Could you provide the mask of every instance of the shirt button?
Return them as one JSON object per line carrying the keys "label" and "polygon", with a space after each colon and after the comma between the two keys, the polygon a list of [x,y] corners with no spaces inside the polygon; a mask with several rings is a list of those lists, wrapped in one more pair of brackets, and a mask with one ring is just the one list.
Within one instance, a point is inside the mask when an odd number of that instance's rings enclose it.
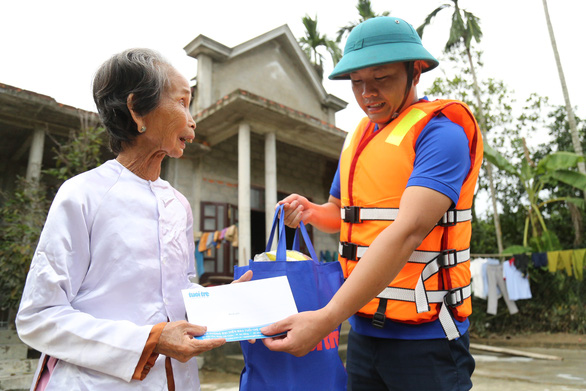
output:
{"label": "shirt button", "polygon": [[167,299],[165,298],[164,297],[163,301],[166,306],[168,303]]}

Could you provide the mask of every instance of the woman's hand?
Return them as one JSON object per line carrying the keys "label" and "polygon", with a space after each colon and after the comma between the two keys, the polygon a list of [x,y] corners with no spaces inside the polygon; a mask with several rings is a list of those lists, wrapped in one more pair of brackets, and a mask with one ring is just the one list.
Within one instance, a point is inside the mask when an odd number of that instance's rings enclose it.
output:
{"label": "woman's hand", "polygon": [[207,328],[203,326],[194,325],[182,320],[182,321],[169,322],[165,326],[162,332],[154,352],[176,359],[181,362],[186,362],[195,356],[223,345],[227,341],[224,339],[217,339],[199,340],[192,337],[196,336],[200,336],[206,333]]}
{"label": "woman's hand", "polygon": [[231,283],[237,283],[250,281],[252,278],[253,274],[252,270],[249,270],[245,273],[237,280],[232,281]]}

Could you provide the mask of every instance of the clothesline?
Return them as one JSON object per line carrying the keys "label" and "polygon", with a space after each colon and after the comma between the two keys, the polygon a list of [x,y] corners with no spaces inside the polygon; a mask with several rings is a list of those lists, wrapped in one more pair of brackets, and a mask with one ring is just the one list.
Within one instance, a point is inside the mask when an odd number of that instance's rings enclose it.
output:
{"label": "clothesline", "polygon": [[514,260],[518,269],[522,270],[525,275],[526,269],[530,259],[535,267],[547,267],[549,271],[553,273],[563,269],[568,276],[573,276],[579,280],[583,280],[583,273],[586,255],[586,249],[575,249],[573,250],[567,250],[540,252],[534,252],[510,254],[509,253],[497,254],[471,254],[471,258],[520,258]]}
{"label": "clothesline", "polygon": [[[471,252],[471,257],[474,258],[479,258],[477,257],[484,258],[491,258],[510,257],[515,255],[511,253],[489,254],[472,254]],[[529,255],[532,253],[527,253],[525,254]]]}
{"label": "clothesline", "polygon": [[229,242],[234,247],[238,247],[238,228],[236,224],[234,224],[220,230],[205,232],[194,232],[194,239],[196,243],[198,243],[197,247],[198,251],[202,253],[207,250],[209,252],[214,247],[218,248],[224,241]]}

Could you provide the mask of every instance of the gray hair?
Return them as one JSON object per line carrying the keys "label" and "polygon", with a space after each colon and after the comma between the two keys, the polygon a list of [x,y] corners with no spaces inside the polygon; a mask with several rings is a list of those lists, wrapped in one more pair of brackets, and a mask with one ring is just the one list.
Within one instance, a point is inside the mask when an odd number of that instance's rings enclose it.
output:
{"label": "gray hair", "polygon": [[158,53],[149,49],[129,49],[111,57],[96,72],[93,83],[93,96],[101,119],[107,131],[111,150],[116,154],[122,151],[124,144],[132,144],[138,135],[137,126],[127,106],[127,97],[133,93],[132,106],[133,110],[140,116],[146,115],[158,106],[161,96],[168,83],[168,70],[173,67]]}

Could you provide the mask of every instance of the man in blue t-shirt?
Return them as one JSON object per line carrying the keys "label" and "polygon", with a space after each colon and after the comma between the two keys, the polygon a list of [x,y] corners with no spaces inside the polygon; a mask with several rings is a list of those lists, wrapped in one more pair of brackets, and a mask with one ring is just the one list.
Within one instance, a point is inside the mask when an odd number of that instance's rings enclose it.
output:
{"label": "man in blue t-shirt", "polygon": [[[440,113],[430,120],[416,139],[413,168],[400,201],[399,217],[374,239],[343,286],[330,302],[321,310],[297,314],[262,330],[269,335],[286,332],[286,337],[262,340],[270,350],[285,351],[300,356],[312,350],[320,340],[348,317],[352,327],[349,338],[347,361],[349,390],[469,390],[472,386],[470,378],[474,368],[474,361],[469,352],[468,320],[454,321],[461,338],[448,340],[439,319],[415,324],[387,320],[382,328],[374,327],[372,319],[354,314],[386,287],[399,273],[411,255],[444,214],[458,203],[462,187],[471,169],[471,153],[467,136],[463,128]],[[374,125],[373,134],[384,128],[411,105],[418,102],[416,87],[421,73],[436,67],[439,63],[423,47],[413,27],[399,18],[382,17],[367,20],[355,28],[348,38],[343,57],[329,78],[350,77],[356,101]],[[302,220],[329,234],[340,231],[341,185],[339,165],[331,187],[329,201],[321,206],[310,202],[304,197],[294,193],[281,201],[285,206],[287,225],[294,227]]]}

